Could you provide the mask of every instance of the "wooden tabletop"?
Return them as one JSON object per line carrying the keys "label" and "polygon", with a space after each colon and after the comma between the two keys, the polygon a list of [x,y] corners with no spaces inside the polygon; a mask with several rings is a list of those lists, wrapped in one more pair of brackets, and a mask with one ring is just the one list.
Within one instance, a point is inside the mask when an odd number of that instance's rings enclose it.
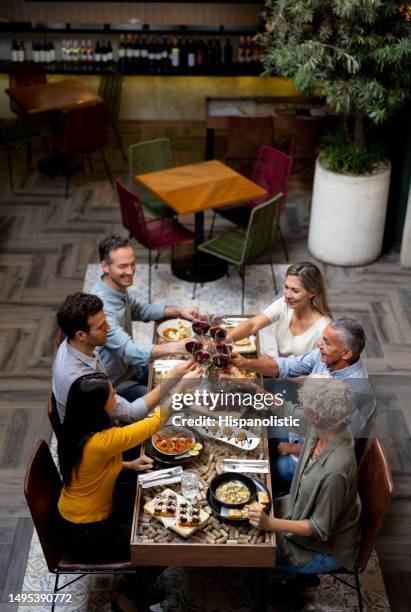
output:
{"label": "wooden tabletop", "polygon": [[[132,562],[137,565],[177,565],[191,567],[197,566],[254,567],[274,567],[276,557],[276,538],[273,532],[261,532],[255,529],[247,522],[242,522],[227,524],[211,513],[207,523],[188,538],[184,538],[163,526],[161,522],[143,511],[145,503],[155,497],[165,486],[143,490],[138,486],[136,498],[130,547]],[[210,513],[206,500],[206,491],[210,481],[221,469],[219,461],[225,458],[241,457],[251,459],[269,459],[268,439],[262,436],[257,449],[245,452],[238,448],[209,438],[204,438],[204,450],[185,467],[196,469],[200,477],[200,505]],[[270,474],[256,474],[257,478],[265,483],[272,499],[271,478]],[[149,389],[154,385],[153,365],[150,366]],[[155,323],[153,342],[160,342],[157,332],[159,321]],[[180,494],[181,484],[165,485]],[[257,354],[259,351],[259,340],[257,335]],[[273,517],[273,507],[269,513]]]}
{"label": "wooden tabletop", "polygon": [[80,81],[73,79],[68,79],[62,81],[51,83],[45,83],[34,85],[21,87],[17,87],[6,89],[6,93],[24,109],[30,115],[56,110],[67,111],[80,107],[93,106],[102,102],[102,98],[97,95]]}
{"label": "wooden tabletop", "polygon": [[180,214],[196,212],[217,208],[264,196],[267,192],[262,188],[233,170],[218,160],[213,160],[135,176],[136,181],[148,189],[165,202],[174,210]]}

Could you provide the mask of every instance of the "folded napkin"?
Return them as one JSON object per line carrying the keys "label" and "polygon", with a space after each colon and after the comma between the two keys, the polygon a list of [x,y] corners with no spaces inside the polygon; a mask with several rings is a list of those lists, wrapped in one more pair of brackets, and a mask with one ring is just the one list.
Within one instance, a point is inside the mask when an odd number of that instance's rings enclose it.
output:
{"label": "folded napkin", "polygon": [[173,468],[168,468],[160,470],[156,470],[148,473],[139,475],[138,480],[142,488],[147,488],[154,487],[165,484],[169,484],[181,481],[181,475],[183,471],[182,466],[176,466]]}
{"label": "folded napkin", "polygon": [[247,460],[235,459],[227,460],[228,459],[220,461],[223,467],[224,472],[256,473],[269,473],[269,466],[267,460]]}

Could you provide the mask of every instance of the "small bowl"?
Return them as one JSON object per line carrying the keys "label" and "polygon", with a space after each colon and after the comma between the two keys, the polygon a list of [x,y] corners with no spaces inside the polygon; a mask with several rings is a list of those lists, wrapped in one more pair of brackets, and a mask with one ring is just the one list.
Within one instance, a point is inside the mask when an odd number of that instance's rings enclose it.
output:
{"label": "small bowl", "polygon": [[[220,474],[213,479],[210,484],[210,490],[212,497],[218,504],[230,508],[240,508],[254,500],[256,496],[256,486],[252,479],[245,475],[233,472],[225,472]],[[230,503],[222,501],[216,494],[217,489],[223,484],[230,481],[238,482],[246,486],[250,493],[250,495],[248,499],[240,503]]]}

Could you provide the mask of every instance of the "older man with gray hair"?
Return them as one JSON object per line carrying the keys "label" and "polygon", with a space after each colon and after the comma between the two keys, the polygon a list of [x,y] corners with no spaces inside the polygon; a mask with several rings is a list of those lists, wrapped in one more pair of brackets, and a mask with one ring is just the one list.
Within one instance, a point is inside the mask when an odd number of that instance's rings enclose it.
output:
{"label": "older man with gray hair", "polygon": [[343,317],[331,322],[323,331],[317,349],[297,357],[281,357],[273,358],[267,355],[263,355],[256,359],[247,359],[235,353],[232,356],[232,362],[236,367],[257,372],[266,376],[282,379],[293,378],[315,374],[326,377],[345,379],[353,398],[353,409],[349,421],[350,430],[356,438],[362,437],[366,434],[370,420],[375,411],[376,401],[374,393],[370,383],[367,370],[361,360],[360,356],[365,346],[365,335],[364,330],[360,322],[352,318]]}

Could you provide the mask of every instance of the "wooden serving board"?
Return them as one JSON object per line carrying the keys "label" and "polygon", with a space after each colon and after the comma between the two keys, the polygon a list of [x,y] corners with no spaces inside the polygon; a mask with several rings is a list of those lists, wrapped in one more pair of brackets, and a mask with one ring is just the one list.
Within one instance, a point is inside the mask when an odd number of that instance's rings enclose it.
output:
{"label": "wooden serving board", "polygon": [[[145,504],[144,509],[148,514],[161,521],[164,526],[174,531],[182,537],[187,538],[198,529],[204,526],[210,515],[201,508],[200,511],[200,524],[196,527],[182,527],[178,525],[178,517],[169,517],[155,516],[154,511],[155,501],[158,496],[157,496]],[[181,495],[177,494],[176,493],[178,505],[183,502],[191,502]],[[165,488],[160,495],[175,494],[171,489]]]}

